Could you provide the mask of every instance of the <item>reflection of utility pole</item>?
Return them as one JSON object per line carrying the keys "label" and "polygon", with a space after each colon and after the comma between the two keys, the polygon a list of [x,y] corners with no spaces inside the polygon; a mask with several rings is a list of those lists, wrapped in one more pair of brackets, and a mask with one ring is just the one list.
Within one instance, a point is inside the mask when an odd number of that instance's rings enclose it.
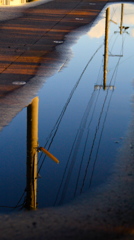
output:
{"label": "reflection of utility pole", "polygon": [[38,144],[38,104],[39,100],[38,97],[35,97],[27,108],[27,184],[26,189],[27,193],[26,198],[25,208],[30,210],[34,209],[33,210],[37,208],[37,188],[38,168],[38,152],[42,151],[45,154],[53,160],[54,162],[59,163],[59,160],[47,150],[42,147],[39,147]]}
{"label": "reflection of utility pole", "polygon": [[104,49],[104,62],[103,77],[103,85],[95,85],[94,89],[95,87],[95,91],[96,90],[103,88],[104,90],[109,89],[113,90],[114,88],[114,86],[108,86],[106,85],[107,81],[107,76],[108,60],[108,44],[109,30],[110,14],[110,8],[107,8],[106,11],[105,29],[105,34]]}
{"label": "reflection of utility pole", "polygon": [[106,89],[107,75],[108,58],[108,43],[109,29],[110,13],[110,8],[107,8],[106,10],[106,14],[105,29],[105,37],[104,52],[104,70],[103,87],[104,91]]}
{"label": "reflection of utility pole", "polygon": [[124,8],[124,4],[121,4],[121,14],[120,27],[120,34],[122,34],[123,24],[123,20]]}
{"label": "reflection of utility pole", "polygon": [[[113,33],[121,33],[119,34],[127,33],[127,34],[129,33],[125,30],[129,29],[129,26],[123,26],[124,10],[124,4],[121,4],[121,13],[120,24],[119,29],[120,27],[120,31],[116,31]],[[123,30],[124,30],[124,31],[123,32]]]}
{"label": "reflection of utility pole", "polygon": [[37,205],[37,164],[38,154],[37,150],[38,146],[38,101],[39,101],[38,97],[35,97],[27,108],[27,184],[26,191],[27,189],[26,204],[26,208],[29,209],[36,209]]}

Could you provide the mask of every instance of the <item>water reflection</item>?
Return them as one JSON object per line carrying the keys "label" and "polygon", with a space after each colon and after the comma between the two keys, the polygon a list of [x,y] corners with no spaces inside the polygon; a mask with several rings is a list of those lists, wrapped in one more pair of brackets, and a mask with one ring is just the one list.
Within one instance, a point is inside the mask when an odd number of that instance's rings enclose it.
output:
{"label": "water reflection", "polygon": [[43,147],[39,147],[38,144],[38,104],[39,100],[37,96],[36,98],[33,99],[31,103],[27,108],[27,179],[26,196],[25,203],[24,205],[26,209],[36,209],[37,207],[37,181],[39,173],[38,170],[38,152],[42,151],[44,153],[50,157],[51,159],[57,163],[59,163],[59,160],[49,152],[45,149]]}
{"label": "water reflection", "polygon": [[38,165],[38,151],[37,153],[38,145],[38,98],[37,96],[27,108],[27,184],[26,191],[27,193],[25,207],[29,209],[36,209],[37,205],[37,191]]}
{"label": "water reflection", "polygon": [[[24,168],[19,179],[19,185],[24,191],[23,196],[16,206],[25,207],[29,209],[35,209],[39,203],[39,207],[56,205],[64,203],[69,201],[83,192],[92,187],[98,186],[106,181],[113,167],[116,156],[118,145],[117,143],[122,142],[121,138],[127,128],[130,116],[129,101],[132,91],[131,83],[127,81],[121,67],[119,76],[116,71],[119,70],[120,62],[123,56],[128,57],[128,48],[124,49],[124,40],[121,44],[122,37],[116,47],[116,54],[111,54],[111,37],[115,31],[115,25],[113,29],[109,29],[109,8],[106,12],[105,45],[93,49],[89,58],[89,54],[85,55],[83,61],[83,66],[81,67],[81,59],[77,57],[70,65],[70,74],[66,68],[59,71],[56,76],[49,79],[39,94],[39,126],[38,123],[38,96],[27,108],[27,136],[22,137],[27,140],[27,169]],[[38,151],[41,145],[46,149],[54,154],[60,161],[58,167],[46,160],[47,157]],[[16,160],[16,156],[19,156],[19,165],[24,165],[25,156],[20,148],[20,155],[16,150],[13,146],[16,155],[13,163],[15,164]],[[97,52],[99,51],[99,56],[102,60],[101,68],[104,71],[96,78],[96,74],[99,64]],[[119,25],[117,34],[123,36],[129,36],[124,28],[120,32],[121,26]],[[130,65],[130,76],[128,73],[126,78],[132,80],[133,72]],[[79,69],[75,68],[76,62],[80,61]],[[20,171],[21,167],[16,167],[16,174]],[[21,122],[26,122],[26,111],[25,116]],[[84,44],[87,40],[87,49],[89,41],[84,38]],[[21,137],[21,145],[25,144]],[[37,180],[40,174],[42,178],[38,180],[38,185]],[[27,180],[24,179],[27,171]],[[109,57],[114,55],[114,60]],[[8,173],[9,167],[5,166]],[[21,132],[25,131],[25,125]],[[38,126],[39,128],[39,140],[38,137]],[[117,59],[117,63],[115,65],[115,59]],[[113,50],[113,41],[112,43],[112,52]],[[121,108],[123,103],[124,109]],[[14,129],[17,128],[15,123]],[[14,132],[10,136],[14,136]],[[74,69],[77,69],[76,74]],[[116,84],[116,91],[112,91],[115,89]]]}

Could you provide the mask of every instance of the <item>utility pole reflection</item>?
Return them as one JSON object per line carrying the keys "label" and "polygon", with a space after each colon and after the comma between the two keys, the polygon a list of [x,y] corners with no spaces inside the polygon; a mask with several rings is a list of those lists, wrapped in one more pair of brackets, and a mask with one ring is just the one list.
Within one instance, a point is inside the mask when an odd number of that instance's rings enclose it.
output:
{"label": "utility pole reflection", "polygon": [[104,91],[106,89],[107,75],[108,58],[108,44],[109,30],[110,14],[110,8],[107,8],[106,10],[106,14],[105,29],[105,37],[104,52],[104,73],[103,80],[104,78],[103,83],[103,87]]}
{"label": "utility pole reflection", "polygon": [[121,14],[120,27],[120,34],[122,34],[123,24],[123,20],[124,8],[124,4],[121,4]]}
{"label": "utility pole reflection", "polygon": [[26,203],[25,207],[28,209],[36,209],[37,207],[37,185],[38,163],[38,154],[37,150],[38,146],[38,104],[39,100],[38,97],[35,97],[27,108],[27,186],[26,188],[27,192],[26,199]]}
{"label": "utility pole reflection", "polygon": [[107,8],[106,11],[105,29],[105,33],[104,48],[104,61],[103,76],[103,85],[95,85],[94,88],[98,90],[98,89],[102,89],[103,87],[103,90],[109,89],[112,90],[114,89],[114,86],[109,85],[108,87],[107,84],[107,79],[108,63],[108,46],[109,42],[108,44],[109,36],[109,31],[110,15],[110,8]]}
{"label": "utility pole reflection", "polygon": [[52,154],[47,150],[45,148],[41,147],[38,146],[38,110],[39,98],[37,97],[35,97],[27,108],[27,180],[26,193],[25,208],[29,210],[33,210],[37,209],[37,189],[38,169],[38,153],[41,151],[54,161],[54,162],[59,163],[59,160]]}
{"label": "utility pole reflection", "polygon": [[120,31],[116,31],[113,33],[120,33],[122,35],[124,33],[129,33],[125,30],[129,29],[129,26],[123,26],[124,14],[124,5],[122,2],[121,7],[121,13],[120,22],[120,26],[119,27]]}

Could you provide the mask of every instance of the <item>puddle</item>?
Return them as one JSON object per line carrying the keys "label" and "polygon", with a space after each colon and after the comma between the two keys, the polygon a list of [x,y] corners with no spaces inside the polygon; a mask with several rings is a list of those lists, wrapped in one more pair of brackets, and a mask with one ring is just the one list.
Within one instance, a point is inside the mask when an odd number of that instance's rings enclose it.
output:
{"label": "puddle", "polygon": [[[34,189],[32,193],[35,203],[37,195],[38,208],[58,205],[66,203],[86,191],[100,186],[106,183],[109,177],[114,172],[114,164],[117,160],[117,154],[122,145],[131,117],[131,98],[133,94],[133,64],[134,52],[133,42],[134,32],[132,4],[118,4],[110,6],[109,26],[105,35],[105,17],[100,21],[72,47],[74,56],[68,63],[67,58],[54,76],[50,77],[39,92],[36,104],[30,105],[22,110],[13,120],[10,124],[1,131],[0,144],[1,159],[0,178],[0,189],[2,194],[0,199],[1,213],[14,211],[24,207],[26,203],[28,204],[26,188],[27,183],[26,176],[27,171],[31,176],[28,180]],[[27,147],[32,142],[30,136],[32,131],[31,122],[31,114],[34,114],[34,136],[36,142],[38,140],[39,144],[35,143],[35,145],[46,149],[59,159],[60,163],[58,165],[43,153],[34,148],[34,161],[38,157],[38,177],[32,182],[33,172],[27,163]],[[27,137],[27,125],[30,133]],[[38,128],[35,130],[36,122],[38,122]],[[107,40],[104,35],[108,36]],[[121,12],[121,5],[123,8]],[[36,165],[34,169],[36,172]]]}

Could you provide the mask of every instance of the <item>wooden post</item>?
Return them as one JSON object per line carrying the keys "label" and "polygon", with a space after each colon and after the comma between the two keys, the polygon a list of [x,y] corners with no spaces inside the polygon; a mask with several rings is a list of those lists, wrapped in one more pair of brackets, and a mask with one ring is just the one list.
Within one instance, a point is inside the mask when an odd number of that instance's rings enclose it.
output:
{"label": "wooden post", "polygon": [[38,146],[38,104],[39,100],[38,97],[35,97],[31,103],[27,108],[27,186],[26,191],[27,189],[26,204],[26,208],[29,209],[36,209],[37,207],[37,181],[38,165],[37,167],[38,161],[38,154],[37,150]]}
{"label": "wooden post", "polygon": [[124,8],[124,4],[121,4],[121,14],[120,27],[120,34],[122,34],[123,24],[123,20]]}
{"label": "wooden post", "polygon": [[105,91],[106,87],[107,77],[107,73],[108,57],[108,44],[109,28],[110,12],[110,8],[107,8],[106,13],[105,29],[105,36],[104,51],[104,71],[103,84],[103,88]]}

